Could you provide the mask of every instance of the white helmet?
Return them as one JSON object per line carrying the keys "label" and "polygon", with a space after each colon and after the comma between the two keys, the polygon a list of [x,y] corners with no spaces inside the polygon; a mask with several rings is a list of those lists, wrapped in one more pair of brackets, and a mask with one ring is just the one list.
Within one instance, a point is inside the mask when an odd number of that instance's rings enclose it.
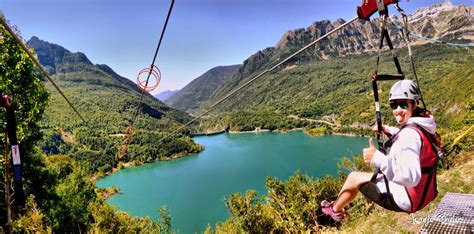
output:
{"label": "white helmet", "polygon": [[416,101],[419,100],[420,93],[418,87],[413,81],[409,80],[400,80],[395,83],[391,88],[390,92],[390,96],[389,100],[402,99],[408,99]]}

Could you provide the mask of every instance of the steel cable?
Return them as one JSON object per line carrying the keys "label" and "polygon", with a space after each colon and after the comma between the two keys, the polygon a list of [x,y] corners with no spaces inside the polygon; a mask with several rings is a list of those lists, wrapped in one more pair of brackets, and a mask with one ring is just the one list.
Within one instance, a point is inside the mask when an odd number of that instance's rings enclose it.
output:
{"label": "steel cable", "polygon": [[148,70],[148,75],[143,87],[141,87],[141,83],[139,79],[141,72],[139,74],[137,78],[137,84],[141,91],[140,99],[139,100],[135,113],[130,121],[130,125],[126,128],[125,135],[126,135],[125,140],[119,153],[119,160],[125,155],[126,151],[132,140],[132,136],[134,135],[136,130],[133,126],[139,114],[144,95],[147,91],[149,80],[151,75],[156,73],[155,68],[156,68],[155,63],[158,54],[167,26],[174,4],[174,0],[172,0],[169,9],[160,37],[157,47],[155,51],[153,59],[149,69]]}
{"label": "steel cable", "polygon": [[[163,38],[164,34],[166,30],[167,26],[174,4],[174,0],[172,0],[171,3],[170,7],[168,11],[167,17],[161,33],[159,41],[151,64],[149,70],[146,81],[144,86],[145,90],[148,85],[150,77],[154,70],[155,65],[154,65],[160,48]],[[133,125],[139,113],[139,109],[146,91],[143,89],[141,89],[141,94],[138,105],[133,118],[130,125]]]}

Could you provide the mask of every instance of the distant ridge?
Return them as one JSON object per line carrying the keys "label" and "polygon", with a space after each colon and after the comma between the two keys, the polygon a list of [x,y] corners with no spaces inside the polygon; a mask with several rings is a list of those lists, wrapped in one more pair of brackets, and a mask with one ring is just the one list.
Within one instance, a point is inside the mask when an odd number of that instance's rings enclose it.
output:
{"label": "distant ridge", "polygon": [[160,93],[155,95],[154,97],[160,100],[161,101],[165,101],[170,97],[179,91],[180,90],[165,90],[167,91],[160,92]]}
{"label": "distant ridge", "polygon": [[240,65],[232,65],[228,66],[221,66],[215,67],[209,70],[191,82],[168,99],[164,102],[170,107],[191,112],[199,107],[202,103],[207,102],[209,98],[219,86],[236,72]]}

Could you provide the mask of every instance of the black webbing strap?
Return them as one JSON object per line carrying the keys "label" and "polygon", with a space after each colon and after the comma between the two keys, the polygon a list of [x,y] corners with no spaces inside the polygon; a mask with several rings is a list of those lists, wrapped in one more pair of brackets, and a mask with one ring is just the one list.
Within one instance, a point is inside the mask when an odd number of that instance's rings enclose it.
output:
{"label": "black webbing strap", "polygon": [[21,170],[20,151],[17,139],[16,132],[16,123],[13,105],[12,100],[10,95],[1,93],[1,102],[0,106],[5,108],[6,112],[8,139],[11,151],[12,156],[13,160],[14,189],[15,205],[18,206],[23,206],[25,201],[24,198],[23,185],[22,183]]}
{"label": "black webbing strap", "polygon": [[383,15],[388,14],[387,9],[385,5],[383,0],[376,0],[377,6],[377,7],[379,14]]}
{"label": "black webbing strap", "polygon": [[404,79],[404,75],[402,74],[392,74],[394,75],[386,74],[381,74],[377,75],[377,80],[381,81],[394,80],[402,80]]}
{"label": "black webbing strap", "polygon": [[391,51],[393,60],[396,66],[398,73],[399,74],[403,75],[403,74],[398,58],[396,54],[392,43],[387,29],[385,26],[382,31],[383,36],[386,40],[388,46]]}
{"label": "black webbing strap", "polygon": [[[381,139],[382,132],[383,128],[380,109],[377,81],[379,80],[383,81],[392,80],[403,80],[404,76],[398,58],[396,54],[387,29],[386,24],[386,18],[388,15],[388,10],[384,7],[383,11],[379,10],[382,20],[382,29],[379,43],[378,52],[374,74],[371,78],[372,87],[374,95],[375,106],[376,112],[376,118],[377,128],[376,137],[378,146],[378,150],[384,154],[386,154],[386,150],[385,143]],[[381,51],[383,47],[384,38],[391,52],[393,60],[395,64],[398,74],[393,75],[387,74],[383,74],[379,75],[378,72],[380,60]],[[371,179],[372,183],[375,180],[377,176],[380,172],[380,168],[376,168],[373,175]],[[376,1],[379,7],[379,0]]]}
{"label": "black webbing strap", "polygon": [[430,174],[433,170],[433,168],[434,166],[430,167],[421,167],[421,173],[424,174]]}

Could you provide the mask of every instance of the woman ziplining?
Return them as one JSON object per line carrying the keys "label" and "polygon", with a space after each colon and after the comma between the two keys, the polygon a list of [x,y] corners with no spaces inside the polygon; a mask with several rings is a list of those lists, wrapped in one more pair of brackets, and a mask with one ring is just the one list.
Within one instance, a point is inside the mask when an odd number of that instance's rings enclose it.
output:
{"label": "woman ziplining", "polygon": [[391,138],[391,150],[387,156],[375,148],[371,138],[369,142],[370,147],[363,150],[364,161],[380,169],[381,173],[376,175],[375,181],[371,172],[353,172],[349,174],[336,200],[331,202],[324,200],[321,203],[323,213],[340,222],[345,216],[344,208],[355,199],[359,191],[372,201],[389,210],[412,213],[421,209],[437,196],[436,179],[437,152],[433,144],[439,147],[440,143],[435,135],[436,124],[429,112],[419,107],[420,92],[416,84],[409,79],[395,82],[390,91],[390,105],[394,118],[401,129],[384,126],[383,133]]}
{"label": "woman ziplining", "polygon": [[[369,141],[369,148],[363,149],[364,162],[377,168],[374,173],[354,171],[349,174],[335,201],[330,202],[325,200],[321,201],[322,212],[336,221],[342,221],[345,216],[344,208],[348,206],[360,192],[370,200],[386,209],[399,212],[413,213],[423,208],[437,196],[436,177],[436,171],[438,160],[442,155],[440,148],[440,138],[436,131],[436,124],[426,107],[423,97],[418,85],[410,80],[406,80],[392,44],[387,27],[388,11],[385,6],[378,4],[378,11],[382,19],[381,24],[381,35],[375,71],[371,78],[375,102],[376,116],[376,131],[378,151],[375,147],[371,137]],[[389,80],[399,80],[391,87],[389,99],[393,115],[400,129],[392,127],[383,126],[382,121],[378,93],[377,81],[387,81]],[[378,74],[380,55],[384,39],[392,53],[393,61],[398,73],[394,75]],[[418,78],[412,56],[408,35],[407,17],[404,11],[395,3],[395,8],[401,13],[405,25],[401,33],[407,44],[411,66],[417,82]],[[390,137],[387,142],[382,142],[383,135]],[[419,107],[420,100],[423,108]],[[386,153],[389,146],[390,152]]]}

